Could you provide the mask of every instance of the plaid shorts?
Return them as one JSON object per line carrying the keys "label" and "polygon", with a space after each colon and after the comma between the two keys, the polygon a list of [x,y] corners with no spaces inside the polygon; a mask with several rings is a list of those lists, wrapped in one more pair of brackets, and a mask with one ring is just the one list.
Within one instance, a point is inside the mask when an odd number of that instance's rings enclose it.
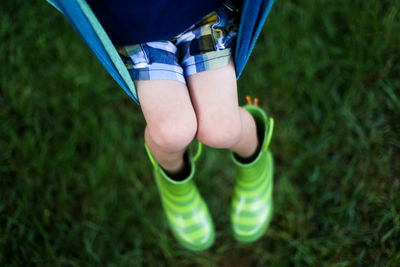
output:
{"label": "plaid shorts", "polygon": [[227,65],[234,50],[235,43],[238,30],[239,11],[230,1],[225,1],[223,5],[216,10],[203,17],[199,22],[194,24],[182,33],[172,39],[117,47],[118,52],[126,66],[133,80],[175,80],[186,83],[185,77],[201,72],[225,66]]}

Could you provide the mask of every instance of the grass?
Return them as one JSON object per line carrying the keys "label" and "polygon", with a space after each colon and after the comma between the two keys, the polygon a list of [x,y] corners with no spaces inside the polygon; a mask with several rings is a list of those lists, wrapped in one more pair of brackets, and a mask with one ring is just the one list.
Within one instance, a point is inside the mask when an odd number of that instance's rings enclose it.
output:
{"label": "grass", "polygon": [[229,211],[235,172],[227,151],[206,149],[198,165],[197,183],[209,206],[215,222],[217,233],[215,245],[206,252],[194,253],[181,248],[173,238],[167,227],[143,145],[144,120],[139,109],[108,75],[65,19],[44,1],[26,1],[23,6],[16,1],[2,1],[0,8],[0,189],[0,263],[4,266],[24,266],[31,265],[72,266],[100,265],[115,266],[165,265],[176,266],[303,266],[351,266],[355,265],[398,266],[400,259],[400,122],[400,4],[395,1],[339,1],[306,0],[302,1],[276,1],[251,58],[239,82],[239,92],[242,105],[246,94],[259,97],[262,105],[275,120],[276,127],[271,146],[275,159],[275,213],[270,229],[262,239],[250,245],[236,243],[230,231]]}

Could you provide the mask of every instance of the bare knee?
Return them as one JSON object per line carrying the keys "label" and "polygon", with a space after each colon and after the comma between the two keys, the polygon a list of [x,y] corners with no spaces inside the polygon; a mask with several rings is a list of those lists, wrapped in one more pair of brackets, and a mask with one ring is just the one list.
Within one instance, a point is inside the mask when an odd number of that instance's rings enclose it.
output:
{"label": "bare knee", "polygon": [[197,129],[197,125],[196,118],[194,114],[183,114],[179,116],[174,118],[170,118],[159,122],[152,125],[148,125],[148,133],[152,140],[159,148],[168,153],[169,152],[171,153],[183,150],[188,146],[195,136]]}
{"label": "bare knee", "polygon": [[228,65],[223,67],[207,71],[197,73],[188,77],[188,84],[192,101],[197,117],[198,124],[197,139],[201,142],[209,146],[216,148],[230,148],[238,143],[241,137],[242,131],[241,119],[238,106],[235,66],[234,62],[231,58]]}
{"label": "bare knee", "polygon": [[201,142],[208,146],[221,149],[224,148],[230,148],[239,142],[242,130],[241,125],[240,117],[231,115],[224,116],[218,115],[220,116],[211,117],[205,120],[199,120],[197,135],[197,139]]}

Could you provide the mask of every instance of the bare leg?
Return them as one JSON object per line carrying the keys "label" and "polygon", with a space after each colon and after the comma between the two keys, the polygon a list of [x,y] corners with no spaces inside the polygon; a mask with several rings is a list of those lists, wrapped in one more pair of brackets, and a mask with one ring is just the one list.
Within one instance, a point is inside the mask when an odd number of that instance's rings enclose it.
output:
{"label": "bare leg", "polygon": [[248,111],[240,107],[240,113],[242,128],[242,133],[240,138],[238,142],[233,146],[228,148],[243,158],[248,158],[252,156],[256,152],[258,145],[258,140],[255,121]]}
{"label": "bare leg", "polygon": [[256,151],[258,146],[258,141],[255,122],[253,118],[248,111],[238,106],[238,101],[235,69],[233,59],[227,66],[209,71],[202,72],[192,75],[187,78],[191,97],[196,114],[198,126],[197,137],[200,141],[212,147],[219,148],[226,148],[231,150],[243,158],[251,157]]}
{"label": "bare leg", "polygon": [[184,166],[183,155],[187,147],[193,139],[197,130],[196,116],[192,106],[187,87],[182,83],[176,81],[166,80],[152,80],[150,81],[135,81],[141,106],[147,125],[145,131],[145,141],[153,156],[163,169],[171,174],[178,173]]}

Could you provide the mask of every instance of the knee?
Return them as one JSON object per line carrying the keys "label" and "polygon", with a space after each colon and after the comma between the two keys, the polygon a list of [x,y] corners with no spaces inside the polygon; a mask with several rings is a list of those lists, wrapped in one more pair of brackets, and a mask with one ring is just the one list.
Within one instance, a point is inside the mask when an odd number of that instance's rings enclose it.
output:
{"label": "knee", "polygon": [[166,152],[171,152],[171,153],[183,150],[187,147],[196,135],[197,128],[197,124],[195,115],[184,114],[178,117],[170,118],[158,122],[153,125],[148,125],[148,133],[154,143]]}
{"label": "knee", "polygon": [[197,133],[197,139],[204,144],[211,147],[220,149],[224,148],[230,148],[239,142],[241,135],[242,131],[242,127],[240,117],[231,115],[225,116],[219,115],[219,116],[207,119],[199,122]]}

